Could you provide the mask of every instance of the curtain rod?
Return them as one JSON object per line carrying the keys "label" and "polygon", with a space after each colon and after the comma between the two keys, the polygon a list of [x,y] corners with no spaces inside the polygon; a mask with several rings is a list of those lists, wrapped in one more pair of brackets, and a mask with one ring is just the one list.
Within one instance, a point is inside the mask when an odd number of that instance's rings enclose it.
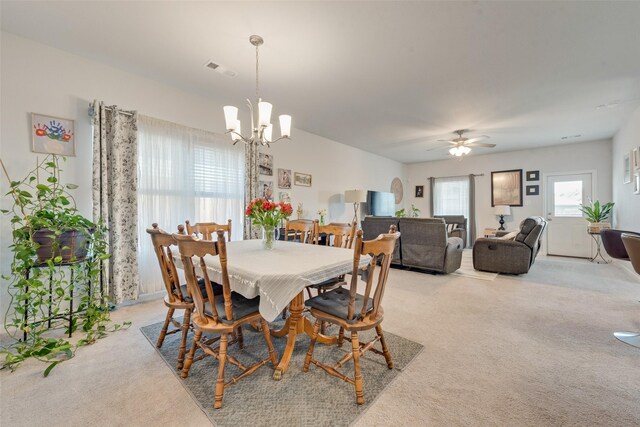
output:
{"label": "curtain rod", "polygon": [[443,178],[454,178],[463,177],[467,177],[470,175],[477,177],[480,176],[484,176],[484,174],[468,174],[466,175],[451,176],[437,177],[429,177],[428,179],[436,178],[434,179]]}
{"label": "curtain rod", "polygon": [[[114,110],[121,113],[125,115],[131,116],[135,113],[133,111],[119,110],[114,109],[112,106],[106,106],[105,109],[107,110],[114,111]],[[95,111],[93,107],[93,103],[92,102],[89,106],[88,110],[88,114],[91,118],[95,116]]]}

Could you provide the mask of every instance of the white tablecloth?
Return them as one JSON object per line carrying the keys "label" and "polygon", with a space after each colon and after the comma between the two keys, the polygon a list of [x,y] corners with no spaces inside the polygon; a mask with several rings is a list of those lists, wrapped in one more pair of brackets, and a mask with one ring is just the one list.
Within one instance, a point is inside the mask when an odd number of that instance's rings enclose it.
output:
{"label": "white tablecloth", "polygon": [[[273,250],[263,250],[261,239],[227,242],[227,267],[232,290],[248,298],[260,297],[260,313],[268,321],[273,321],[299,292],[304,290],[306,286],[319,283],[346,273],[352,272],[354,250],[307,244],[279,241]],[[210,280],[221,283],[221,274],[219,257],[206,256],[205,261]],[[368,265],[371,258],[367,255],[362,255],[360,262],[360,268]],[[178,254],[176,264],[182,268],[182,263]]]}

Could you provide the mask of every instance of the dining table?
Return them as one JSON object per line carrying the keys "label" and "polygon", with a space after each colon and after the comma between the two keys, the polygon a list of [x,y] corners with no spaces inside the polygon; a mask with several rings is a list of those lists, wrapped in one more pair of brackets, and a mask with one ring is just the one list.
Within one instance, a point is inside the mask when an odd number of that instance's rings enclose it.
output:
{"label": "dining table", "polygon": [[[354,250],[326,246],[285,241],[278,241],[273,249],[268,250],[264,248],[261,240],[244,240],[226,242],[227,268],[231,290],[249,298],[260,297],[259,310],[263,318],[269,322],[274,322],[288,305],[290,314],[281,330],[271,330],[271,334],[276,337],[288,337],[285,349],[272,377],[276,380],[280,380],[287,369],[293,353],[298,335],[305,333],[312,336],[313,328],[311,321],[303,315],[304,309],[304,292],[307,286],[321,283],[330,279],[352,272],[354,265]],[[207,255],[204,259],[209,279],[221,283],[221,270],[219,257]],[[330,344],[337,342],[337,337],[319,335],[317,343]],[[372,261],[369,255],[361,255],[358,268],[366,267]],[[177,253],[174,257],[178,267],[182,268],[181,257]]]}

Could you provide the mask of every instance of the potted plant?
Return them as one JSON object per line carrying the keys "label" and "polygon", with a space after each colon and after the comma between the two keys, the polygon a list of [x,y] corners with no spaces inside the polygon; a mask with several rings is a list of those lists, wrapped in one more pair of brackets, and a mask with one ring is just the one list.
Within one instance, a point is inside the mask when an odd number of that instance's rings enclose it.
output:
{"label": "potted plant", "polygon": [[[45,372],[46,377],[56,364],[73,356],[77,347],[92,343],[106,335],[109,318],[109,301],[98,289],[102,274],[101,262],[109,257],[106,252],[105,225],[93,223],[79,213],[70,191],[78,187],[73,184],[63,184],[60,180],[60,159],[67,160],[50,154],[42,161],[38,161],[34,170],[30,171],[24,179],[17,181],[11,180],[4,164],[0,161],[5,176],[9,182],[9,195],[13,202],[10,209],[2,210],[3,214],[9,216],[12,227],[12,243],[9,248],[13,255],[10,276],[3,276],[3,280],[9,282],[8,289],[12,303],[4,318],[5,329],[17,342],[0,349],[5,358],[2,365],[13,370],[25,359],[32,357],[50,363]],[[58,328],[63,323],[69,335],[79,329],[86,335],[73,344],[66,339],[49,337],[48,330]],[[73,291],[80,296],[80,302],[71,314],[71,307]],[[113,330],[118,329],[123,325],[116,325]],[[75,276],[75,284],[69,278]]]}
{"label": "potted plant", "polygon": [[[410,217],[414,218],[418,217],[420,213],[420,209],[416,207],[412,203],[411,208]],[[402,217],[407,217],[407,214],[404,208],[401,209],[395,212],[395,217],[404,218]]]}
{"label": "potted plant", "polygon": [[598,234],[602,228],[603,229],[611,228],[611,224],[606,221],[610,216],[614,203],[610,202],[602,204],[597,200],[595,202],[590,200],[590,204],[588,205],[580,204],[580,211],[584,214],[588,224],[587,231],[592,234]]}

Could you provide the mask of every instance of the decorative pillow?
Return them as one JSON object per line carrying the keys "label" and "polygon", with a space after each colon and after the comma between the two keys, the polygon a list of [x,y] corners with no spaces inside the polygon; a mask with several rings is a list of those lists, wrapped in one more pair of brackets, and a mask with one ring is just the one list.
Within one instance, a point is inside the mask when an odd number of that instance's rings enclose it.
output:
{"label": "decorative pillow", "polygon": [[514,232],[510,232],[500,237],[499,239],[504,240],[514,240],[516,236],[517,236],[519,232],[517,231],[512,231]]}

